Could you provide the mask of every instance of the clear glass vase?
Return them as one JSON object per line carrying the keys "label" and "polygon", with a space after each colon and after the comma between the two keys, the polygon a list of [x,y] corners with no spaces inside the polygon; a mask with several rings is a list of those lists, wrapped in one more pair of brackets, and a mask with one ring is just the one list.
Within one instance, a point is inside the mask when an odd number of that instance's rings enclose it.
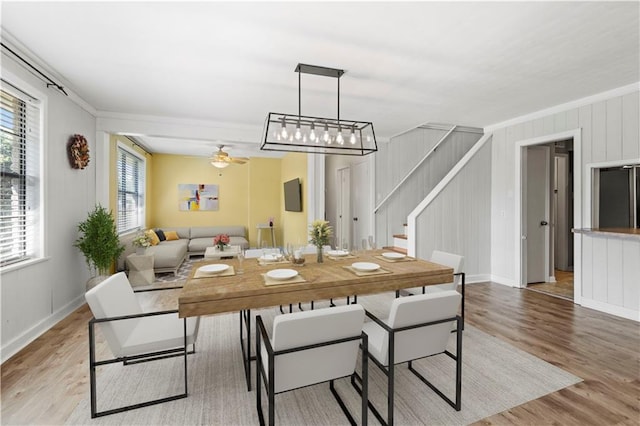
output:
{"label": "clear glass vase", "polygon": [[323,248],[322,246],[318,246],[317,249],[317,263],[323,263]]}

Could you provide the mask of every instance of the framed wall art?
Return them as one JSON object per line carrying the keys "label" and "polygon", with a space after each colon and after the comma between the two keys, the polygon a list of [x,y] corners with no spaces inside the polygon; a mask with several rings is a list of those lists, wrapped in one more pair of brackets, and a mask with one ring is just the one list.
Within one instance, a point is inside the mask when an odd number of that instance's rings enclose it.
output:
{"label": "framed wall art", "polygon": [[178,184],[179,208],[180,211],[217,211],[219,208],[218,185],[208,184]]}

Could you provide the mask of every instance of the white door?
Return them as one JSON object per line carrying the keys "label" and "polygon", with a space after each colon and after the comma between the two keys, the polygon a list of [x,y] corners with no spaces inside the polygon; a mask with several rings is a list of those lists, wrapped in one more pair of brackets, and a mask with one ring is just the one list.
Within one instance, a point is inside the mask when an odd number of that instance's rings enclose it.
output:
{"label": "white door", "polygon": [[353,215],[353,227],[351,248],[360,248],[362,239],[367,239],[371,232],[371,217],[370,194],[369,167],[369,162],[366,160],[352,166],[352,183],[351,187]]}
{"label": "white door", "polygon": [[526,240],[525,250],[527,283],[546,282],[548,277],[549,252],[550,190],[550,148],[546,146],[534,146],[526,149],[526,170],[524,186],[526,193]]}
{"label": "white door", "polygon": [[351,185],[351,181],[350,177],[351,171],[349,167],[338,169],[338,182],[339,194],[337,206],[337,213],[336,215],[337,221],[335,229],[335,242],[331,245],[335,244],[336,248],[342,247],[346,243],[348,244],[351,239],[351,224],[352,220],[351,215],[350,189]]}

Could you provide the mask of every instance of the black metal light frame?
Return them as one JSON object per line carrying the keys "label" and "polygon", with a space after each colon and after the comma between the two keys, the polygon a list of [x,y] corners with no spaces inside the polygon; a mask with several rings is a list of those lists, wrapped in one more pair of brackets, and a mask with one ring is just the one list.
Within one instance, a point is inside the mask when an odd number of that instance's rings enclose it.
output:
{"label": "black metal light frame", "polygon": [[[273,112],[269,112],[264,125],[262,142],[260,148],[262,150],[289,152],[295,152],[363,156],[377,151],[377,145],[373,123],[364,121],[340,119],[340,79],[345,70],[299,63],[294,71],[298,73],[298,115]],[[337,118],[306,116],[301,115],[301,77],[302,73],[337,78]],[[304,126],[313,129],[332,131],[343,131],[353,133],[355,137],[355,143],[345,140],[341,143],[331,138],[326,142],[319,137],[314,140],[303,141],[291,138],[290,139],[277,137],[278,131],[282,126],[300,127]]]}

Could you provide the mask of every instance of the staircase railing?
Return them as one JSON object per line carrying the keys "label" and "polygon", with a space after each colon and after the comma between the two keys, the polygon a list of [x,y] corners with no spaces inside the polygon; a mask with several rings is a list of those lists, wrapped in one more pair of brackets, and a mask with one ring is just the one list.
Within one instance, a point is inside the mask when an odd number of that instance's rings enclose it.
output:
{"label": "staircase railing", "polygon": [[389,193],[374,209],[374,215],[384,205],[387,200],[391,198],[393,194],[397,191],[412,174],[427,160],[448,137],[458,126],[454,124],[447,132],[426,154],[405,176]]}

